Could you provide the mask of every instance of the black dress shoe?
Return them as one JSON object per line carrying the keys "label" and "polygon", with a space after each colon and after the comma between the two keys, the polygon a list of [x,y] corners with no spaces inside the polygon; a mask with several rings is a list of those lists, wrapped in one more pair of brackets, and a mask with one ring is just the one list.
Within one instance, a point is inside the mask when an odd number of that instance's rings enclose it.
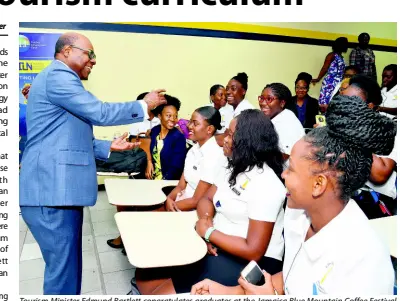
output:
{"label": "black dress shoe", "polygon": [[107,239],[107,244],[111,247],[116,249],[120,249],[124,247],[123,244],[124,243],[118,244],[119,245],[113,243],[114,239],[109,239],[108,241]]}

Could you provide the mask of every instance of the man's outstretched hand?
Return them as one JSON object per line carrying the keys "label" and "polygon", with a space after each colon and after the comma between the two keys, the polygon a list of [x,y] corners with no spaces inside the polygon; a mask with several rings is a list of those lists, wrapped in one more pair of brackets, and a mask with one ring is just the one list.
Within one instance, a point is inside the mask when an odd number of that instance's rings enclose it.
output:
{"label": "man's outstretched hand", "polygon": [[134,143],[128,142],[126,138],[127,138],[128,134],[126,131],[123,135],[113,140],[111,146],[110,150],[113,151],[123,151],[130,150],[140,145],[140,142],[136,142]]}

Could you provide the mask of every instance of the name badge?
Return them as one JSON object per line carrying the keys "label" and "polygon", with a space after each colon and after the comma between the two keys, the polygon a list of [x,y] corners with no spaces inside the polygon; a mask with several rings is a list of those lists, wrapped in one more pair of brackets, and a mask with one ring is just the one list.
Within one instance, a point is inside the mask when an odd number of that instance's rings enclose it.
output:
{"label": "name badge", "polygon": [[234,187],[231,187],[231,189],[236,195],[240,196],[241,194],[241,192]]}

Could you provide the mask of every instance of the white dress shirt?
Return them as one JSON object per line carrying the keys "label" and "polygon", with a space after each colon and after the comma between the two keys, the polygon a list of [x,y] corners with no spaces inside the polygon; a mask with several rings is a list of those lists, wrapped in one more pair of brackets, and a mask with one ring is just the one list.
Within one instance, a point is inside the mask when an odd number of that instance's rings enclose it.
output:
{"label": "white dress shirt", "polygon": [[[396,171],[393,171],[391,175],[387,181],[383,184],[381,185],[373,184],[372,182],[368,181],[367,181],[366,185],[371,188],[375,191],[389,197],[393,199],[395,199],[397,195],[396,183],[397,175]],[[396,136],[394,146],[394,147],[391,153],[387,156],[377,156],[380,157],[385,158],[389,158],[393,160],[397,163],[397,134]]]}
{"label": "white dress shirt", "polygon": [[145,133],[149,130],[150,130],[154,127],[160,124],[160,120],[156,117],[155,117],[151,120],[145,120],[141,122],[135,123],[133,123],[130,129],[130,134],[133,135],[137,135],[141,133]]}
{"label": "white dress shirt", "polygon": [[304,210],[286,208],[284,220],[285,256],[283,271],[284,289],[286,295],[308,296],[313,295],[357,296],[362,295],[369,296],[392,295],[394,286],[394,270],[391,262],[389,249],[371,226],[366,216],[354,201],[350,200],[343,210],[333,219],[313,236],[305,241],[306,234],[310,226],[310,221]]}
{"label": "white dress shirt", "polygon": [[[216,133],[217,134],[223,134],[229,126],[230,121],[233,119],[234,110],[232,106],[227,103],[225,106],[220,108],[219,110],[221,117],[221,130],[217,130]],[[212,104],[208,104],[208,105],[213,107],[215,106],[211,103]]]}
{"label": "white dress shirt", "polygon": [[[388,92],[386,87],[383,88],[381,92],[383,101],[382,102],[381,106],[383,107],[390,108],[397,108],[397,85],[396,85],[389,91]],[[393,119],[393,118],[397,117],[396,116],[382,112],[379,112],[383,115]]]}
{"label": "white dress shirt", "polygon": [[271,120],[279,137],[279,143],[282,153],[290,155],[292,149],[295,143],[305,136],[305,132],[303,126],[293,112],[285,108],[282,112],[277,115]]}
{"label": "white dress shirt", "polygon": [[185,190],[180,194],[176,200],[177,201],[188,198],[193,197],[199,181],[203,181],[212,185],[213,184],[221,166],[224,161],[224,156],[222,148],[216,143],[215,137],[212,137],[200,147],[198,143],[194,144],[192,148],[188,152],[185,160],[184,173],[184,177],[187,184]]}
{"label": "white dress shirt", "polygon": [[213,201],[216,213],[213,222],[216,229],[224,234],[246,238],[249,226],[249,219],[260,221],[271,222],[275,223],[271,239],[268,247],[264,256],[282,260],[284,246],[284,242],[282,233],[283,229],[283,204],[286,194],[286,189],[278,177],[268,165],[264,164],[263,168],[254,167],[252,170],[239,174],[236,179],[236,185],[231,187],[228,181],[230,173],[226,168],[222,168],[219,174],[216,182],[217,190],[214,196]]}

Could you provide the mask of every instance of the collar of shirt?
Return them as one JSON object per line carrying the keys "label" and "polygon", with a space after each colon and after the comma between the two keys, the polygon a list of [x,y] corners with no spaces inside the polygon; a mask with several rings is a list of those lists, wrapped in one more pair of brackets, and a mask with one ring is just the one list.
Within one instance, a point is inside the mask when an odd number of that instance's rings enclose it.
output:
{"label": "collar of shirt", "polygon": [[217,144],[214,136],[209,139],[200,147],[201,146],[197,143],[192,147],[196,148],[199,151],[202,156],[203,156],[209,151],[211,152],[215,146],[215,144]]}
{"label": "collar of shirt", "polygon": [[397,86],[396,84],[393,88],[388,91],[387,88],[387,87],[382,88],[382,93],[386,94],[389,93],[393,94],[397,94]]}
{"label": "collar of shirt", "polygon": [[[306,241],[304,244],[304,249],[310,259],[314,261],[321,257],[327,249],[332,248],[333,245],[336,245],[336,239],[348,230],[349,224],[349,220],[352,223],[356,223],[359,216],[359,212],[360,210],[357,204],[352,200],[350,200],[341,212],[326,225],[317,233]],[[308,217],[306,217],[308,221],[308,225],[303,231],[304,238],[310,224],[310,221]]]}
{"label": "collar of shirt", "polygon": [[[281,123],[289,122],[288,121],[288,114],[292,113],[291,111],[287,109],[284,109],[283,111],[278,114],[273,118],[272,117],[271,122],[275,125]],[[289,111],[291,112],[289,113],[288,113]]]}
{"label": "collar of shirt", "polygon": [[249,109],[254,108],[247,99],[243,99],[238,105],[234,111],[234,117],[237,117],[240,113],[242,111],[246,109]]}
{"label": "collar of shirt", "polygon": [[60,60],[56,59],[55,61],[62,63],[64,65],[70,69],[71,69],[69,66]]}

